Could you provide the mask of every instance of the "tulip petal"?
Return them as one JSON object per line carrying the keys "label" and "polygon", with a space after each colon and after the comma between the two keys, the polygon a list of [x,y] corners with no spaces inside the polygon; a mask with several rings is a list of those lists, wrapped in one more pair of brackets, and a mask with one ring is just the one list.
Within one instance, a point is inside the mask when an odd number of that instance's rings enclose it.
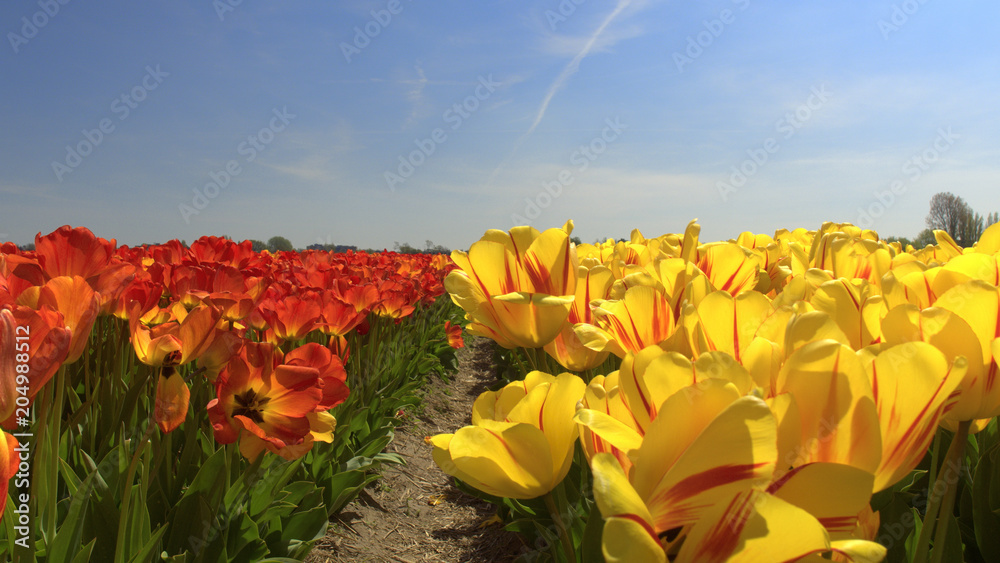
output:
{"label": "tulip petal", "polygon": [[581,409],[574,417],[574,421],[586,427],[601,439],[628,454],[632,453],[642,445],[642,436],[632,428],[608,414],[590,409]]}
{"label": "tulip petal", "polygon": [[789,393],[794,396],[801,419],[801,450],[796,465],[812,461],[825,461],[846,463],[874,473],[881,459],[881,443],[878,417],[871,387],[860,360],[848,346],[828,339],[804,345],[790,356],[782,367],[777,382],[777,393]]}
{"label": "tulip petal", "polygon": [[[794,469],[768,487],[766,491],[805,510],[820,521],[833,539],[849,539],[856,526],[858,513],[868,506],[875,477],[870,473],[845,464],[817,462],[804,465]],[[835,488],[830,487],[830,483],[837,483]]]}
{"label": "tulip petal", "polygon": [[691,529],[674,563],[719,563],[730,561],[753,563],[770,563],[776,561],[792,561],[809,554],[829,549],[830,542],[825,530],[817,519],[804,510],[779,498],[758,490],[744,490],[731,497],[728,502],[724,499],[714,507]]}
{"label": "tulip petal", "polygon": [[652,513],[656,530],[661,532],[696,521],[707,508],[737,490],[766,483],[771,478],[777,453],[775,419],[764,402],[754,397],[742,397],[731,383],[709,379],[690,393],[678,392],[665,402],[657,419],[653,421],[634,460],[632,482]]}
{"label": "tulip petal", "polygon": [[940,417],[951,394],[959,387],[965,375],[967,362],[960,357],[950,370],[945,354],[929,344],[922,342],[910,342],[888,348],[877,355],[868,370],[878,411],[883,448],[882,458],[876,474],[874,492],[885,489],[909,474],[924,457],[935,435]]}
{"label": "tulip petal", "polygon": [[190,395],[190,391],[182,376],[173,368],[168,366],[162,369],[157,385],[154,412],[154,418],[161,431],[167,433],[177,428],[186,419]]}
{"label": "tulip petal", "polygon": [[542,431],[529,424],[519,423],[504,423],[482,420],[479,426],[470,426],[457,430],[450,442],[449,448],[453,462],[461,472],[475,476],[480,482],[488,487],[485,492],[498,496],[522,499],[535,498],[549,491],[556,483],[551,482],[554,471],[548,443]]}
{"label": "tulip petal", "polygon": [[615,458],[609,454],[604,453],[595,455],[591,463],[594,498],[605,521],[604,531],[602,537],[602,550],[606,561],[625,562],[666,562],[666,557],[652,524],[652,518],[647,508],[628,480]]}

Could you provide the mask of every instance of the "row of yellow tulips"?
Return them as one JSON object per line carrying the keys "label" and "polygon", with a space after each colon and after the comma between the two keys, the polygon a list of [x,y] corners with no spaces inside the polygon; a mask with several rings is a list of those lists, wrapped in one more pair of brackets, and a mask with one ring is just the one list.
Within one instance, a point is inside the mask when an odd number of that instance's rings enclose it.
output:
{"label": "row of yellow tulips", "polygon": [[[604,521],[602,551],[607,561],[821,560],[831,555],[853,561],[883,560],[886,549],[876,541],[880,516],[870,508],[871,495],[895,485],[922,462],[940,426],[956,433],[947,460],[960,464],[968,434],[982,430],[1000,411],[997,359],[1000,355],[1000,224],[988,228],[974,248],[962,249],[943,231],[936,231],[938,244],[920,250],[882,241],[874,231],[828,222],[816,230],[777,231],[774,236],[745,233],[730,241],[702,243],[694,220],[683,233],[649,238],[634,230],[630,242],[574,245],[571,221],[559,229],[514,228],[509,232],[490,230],[466,252],[452,253],[458,268],[445,279],[445,287],[467,314],[469,333],[491,338],[505,348],[541,349],[568,371],[585,372],[603,364],[610,354],[621,359],[619,369],[586,380],[569,372],[554,376],[539,371],[477,399],[470,426],[432,438],[435,460],[444,471],[491,495],[516,499],[548,498],[568,473],[578,440],[593,472],[593,495]],[[943,545],[954,498],[954,482],[941,482],[927,508],[914,559],[926,558],[937,520],[935,545]]]}

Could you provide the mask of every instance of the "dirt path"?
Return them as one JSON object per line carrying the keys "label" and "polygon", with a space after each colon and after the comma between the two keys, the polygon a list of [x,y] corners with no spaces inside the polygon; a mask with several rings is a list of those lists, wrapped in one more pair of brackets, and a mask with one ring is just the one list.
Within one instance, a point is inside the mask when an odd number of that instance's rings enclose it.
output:
{"label": "dirt path", "polygon": [[497,380],[492,361],[493,341],[465,337],[469,346],[458,352],[459,371],[446,383],[436,378],[431,381],[421,410],[410,414],[406,421],[397,431],[387,451],[399,453],[407,462],[406,466],[386,466],[381,478],[347,506],[333,521],[330,531],[309,556],[307,563],[353,563],[372,562],[415,563],[420,562],[453,563],[477,562],[503,563],[511,561],[524,545],[518,536],[505,531],[498,524],[485,524],[495,513],[491,505],[463,493],[451,485],[451,479],[438,469],[431,457],[432,448],[423,441],[425,436],[454,431],[470,422],[472,404],[476,397]]}

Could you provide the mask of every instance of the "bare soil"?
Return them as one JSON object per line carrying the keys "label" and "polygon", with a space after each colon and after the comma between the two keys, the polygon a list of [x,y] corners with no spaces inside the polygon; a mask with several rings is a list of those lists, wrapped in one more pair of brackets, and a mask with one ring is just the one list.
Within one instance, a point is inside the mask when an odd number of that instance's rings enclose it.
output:
{"label": "bare soil", "polygon": [[356,563],[373,562],[412,563],[423,562],[446,563],[508,563],[523,549],[523,539],[490,520],[496,514],[492,505],[470,496],[454,487],[452,478],[441,471],[431,457],[432,447],[423,441],[425,437],[440,433],[450,433],[470,423],[472,404],[478,395],[497,382],[492,356],[494,343],[490,340],[465,336],[468,346],[458,351],[458,371],[446,382],[435,377],[429,384],[420,409],[407,413],[387,451],[398,453],[407,461],[405,466],[384,466],[382,478],[366,489],[331,520],[330,530],[306,559],[307,563]]}

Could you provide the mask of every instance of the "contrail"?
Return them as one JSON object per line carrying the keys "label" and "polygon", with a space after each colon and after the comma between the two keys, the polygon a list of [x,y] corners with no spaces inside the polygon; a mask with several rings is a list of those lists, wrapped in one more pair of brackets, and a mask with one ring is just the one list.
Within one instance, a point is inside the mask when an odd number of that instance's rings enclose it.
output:
{"label": "contrail", "polygon": [[491,175],[488,184],[491,184],[497,175],[506,165],[526,139],[531,135],[542,120],[552,99],[557,91],[561,89],[567,80],[577,71],[582,60],[588,55],[596,41],[608,25],[630,4],[632,0],[619,0],[617,5],[590,37],[582,49],[564,68],[552,83],[549,88],[539,108],[533,123],[529,126],[528,130],[517,139],[510,153],[496,168]]}

